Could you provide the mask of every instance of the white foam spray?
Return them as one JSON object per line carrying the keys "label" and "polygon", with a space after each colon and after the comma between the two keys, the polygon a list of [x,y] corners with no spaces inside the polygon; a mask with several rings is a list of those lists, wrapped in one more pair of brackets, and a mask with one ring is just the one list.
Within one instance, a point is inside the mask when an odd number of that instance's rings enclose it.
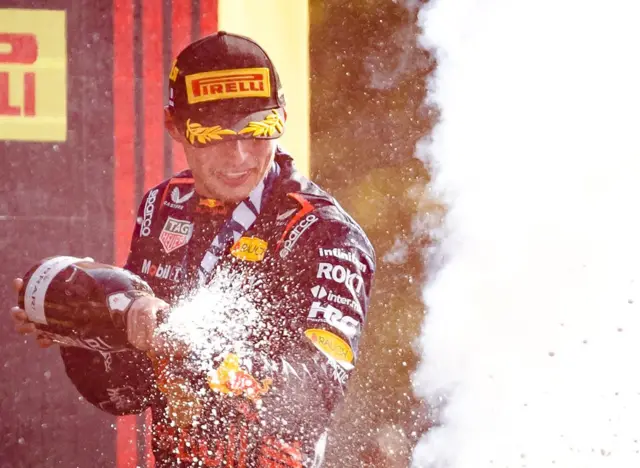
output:
{"label": "white foam spray", "polygon": [[227,269],[217,271],[215,279],[206,287],[201,288],[175,306],[168,318],[167,323],[160,327],[159,331],[166,334],[169,340],[184,344],[184,349],[188,349],[192,357],[189,361],[193,371],[209,373],[214,370],[227,353],[233,353],[248,367],[252,367],[252,359],[256,357],[261,343],[253,343],[250,335],[264,327],[260,311],[260,305],[265,300],[256,284],[259,280],[252,282],[247,281],[240,272],[234,272]]}
{"label": "white foam spray", "polygon": [[413,467],[444,468],[525,467],[540,468],[640,467],[640,198],[640,3],[626,0],[593,1],[561,0],[433,0],[421,11],[425,47],[435,47],[439,65],[430,87],[430,100],[441,108],[441,122],[418,152],[434,169],[433,189],[450,207],[431,260],[440,265],[423,290],[428,312],[420,341],[422,362],[415,376],[415,390],[436,408],[439,425],[424,435],[414,454]]}

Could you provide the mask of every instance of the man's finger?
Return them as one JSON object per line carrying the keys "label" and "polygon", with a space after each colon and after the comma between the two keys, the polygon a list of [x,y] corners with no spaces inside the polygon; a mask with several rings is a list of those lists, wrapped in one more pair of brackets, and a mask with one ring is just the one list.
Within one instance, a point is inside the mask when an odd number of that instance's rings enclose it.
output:
{"label": "man's finger", "polygon": [[19,293],[23,285],[23,279],[21,278],[16,278],[12,281],[12,285],[16,293]]}
{"label": "man's finger", "polygon": [[24,335],[31,334],[36,332],[36,328],[34,324],[32,323],[24,323],[15,326],[15,330],[19,333]]}
{"label": "man's finger", "polygon": [[153,309],[145,309],[143,303],[134,303],[127,314],[127,334],[129,342],[139,349],[145,351],[149,349],[149,342],[154,329],[155,314],[153,316]]}
{"label": "man's finger", "polygon": [[10,309],[11,314],[15,321],[23,322],[28,321],[28,317],[25,311],[16,306]]}
{"label": "man's finger", "polygon": [[162,310],[169,307],[166,302],[152,296],[145,295],[137,298],[131,305],[127,314],[127,334],[129,342],[135,347],[146,352],[150,348],[158,322],[157,318],[158,310]]}

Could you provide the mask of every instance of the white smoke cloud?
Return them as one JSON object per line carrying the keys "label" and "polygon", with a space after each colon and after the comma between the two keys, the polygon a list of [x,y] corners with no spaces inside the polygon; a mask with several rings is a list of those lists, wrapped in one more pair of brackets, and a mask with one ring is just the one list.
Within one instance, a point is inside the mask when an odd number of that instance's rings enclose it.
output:
{"label": "white smoke cloud", "polygon": [[640,467],[640,374],[636,363],[640,355],[640,77],[640,3],[625,0],[593,1],[435,0],[423,8],[420,17],[425,34],[421,44],[436,49],[439,66],[430,86],[430,100],[441,108],[442,121],[418,152],[434,169],[433,188],[450,207],[433,260],[444,259],[423,292],[428,311],[420,342],[423,358],[415,377],[415,391],[438,409],[439,425],[424,435],[414,454],[413,467],[446,468],[520,467],[541,468]]}

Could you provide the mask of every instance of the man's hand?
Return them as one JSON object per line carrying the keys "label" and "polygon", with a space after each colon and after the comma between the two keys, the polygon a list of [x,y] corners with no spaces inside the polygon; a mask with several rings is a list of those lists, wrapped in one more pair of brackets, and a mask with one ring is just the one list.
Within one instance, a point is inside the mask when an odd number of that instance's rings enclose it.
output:
{"label": "man's hand", "polygon": [[158,315],[160,311],[169,309],[169,305],[164,301],[156,297],[148,295],[144,295],[135,299],[131,305],[127,313],[127,336],[130,343],[139,350],[148,351],[155,347],[156,339],[156,332],[158,325]]}
{"label": "man's hand", "polygon": [[[25,311],[19,307],[17,306],[11,308],[10,312],[14,322],[15,330],[22,335],[34,335],[38,344],[41,348],[49,348],[53,343],[52,339],[47,338],[38,332],[34,323],[29,320]],[[13,288],[18,294],[24,284],[22,278],[15,278],[12,283]]]}
{"label": "man's hand", "polygon": [[[158,312],[170,308],[166,302],[153,296],[144,295],[135,299],[128,312],[127,319],[127,336],[130,343],[140,350],[147,351],[158,346],[163,348],[167,346],[163,339],[156,337],[156,330],[158,326]],[[40,333],[33,322],[29,320],[25,311],[18,306],[14,306],[10,310],[16,332],[25,335],[34,335],[39,347],[46,348],[52,346],[54,342]],[[13,288],[18,294],[24,284],[22,278],[15,278],[12,283]]]}

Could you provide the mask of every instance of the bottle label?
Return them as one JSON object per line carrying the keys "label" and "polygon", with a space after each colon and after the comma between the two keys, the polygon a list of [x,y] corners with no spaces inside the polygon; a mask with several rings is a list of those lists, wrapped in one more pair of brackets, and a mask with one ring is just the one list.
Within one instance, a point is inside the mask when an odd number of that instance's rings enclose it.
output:
{"label": "bottle label", "polygon": [[69,256],[57,256],[46,261],[38,267],[29,280],[25,288],[24,303],[25,301],[25,311],[30,321],[41,324],[47,324],[44,305],[46,293],[51,282],[57,274],[70,265],[83,259]]}

